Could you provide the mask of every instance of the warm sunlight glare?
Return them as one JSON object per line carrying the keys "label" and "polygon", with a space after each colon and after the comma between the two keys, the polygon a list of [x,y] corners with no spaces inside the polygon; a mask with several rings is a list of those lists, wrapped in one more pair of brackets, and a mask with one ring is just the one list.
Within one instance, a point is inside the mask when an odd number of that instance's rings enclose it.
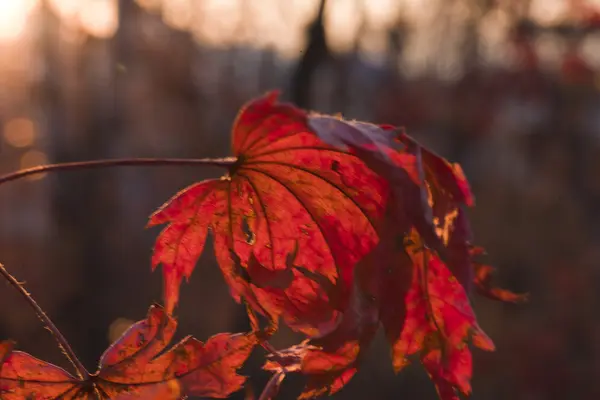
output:
{"label": "warm sunlight glare", "polygon": [[81,7],[79,15],[81,25],[83,29],[93,36],[100,38],[108,38],[114,35],[118,27],[118,7],[117,0],[88,0],[86,5]]}
{"label": "warm sunlight glare", "polygon": [[188,29],[193,21],[193,4],[188,0],[170,0],[163,3],[162,15],[166,24],[180,30]]}
{"label": "warm sunlight glare", "polygon": [[193,30],[196,38],[202,42],[218,46],[230,44],[235,38],[235,32],[238,28],[242,20],[240,13],[240,5],[238,0],[205,0],[196,5],[198,18],[194,22]]}
{"label": "warm sunlight glare", "polygon": [[151,11],[155,11],[160,10],[162,2],[162,0],[135,0],[141,7],[147,10]]}
{"label": "warm sunlight glare", "polygon": [[557,22],[567,14],[568,10],[568,5],[566,0],[532,0],[530,4],[530,15],[541,24],[551,24]]}
{"label": "warm sunlight glare", "polygon": [[38,4],[38,0],[0,0],[0,41],[10,41],[18,39],[24,31],[27,23],[28,16]]}
{"label": "warm sunlight glare", "polygon": [[372,27],[376,26],[381,29],[387,28],[395,23],[398,16],[401,5],[398,0],[370,0],[365,2],[365,12],[366,22]]}
{"label": "warm sunlight glare", "polygon": [[49,0],[51,6],[67,25],[74,26],[82,29],[90,35],[100,38],[108,38],[115,34],[118,27],[118,5],[117,0]]}
{"label": "warm sunlight glare", "polygon": [[35,142],[36,136],[35,124],[29,119],[20,117],[12,119],[5,123],[4,128],[4,132],[3,134],[5,142],[14,147],[21,148],[30,146]]}
{"label": "warm sunlight glare", "polygon": [[[319,0],[266,0],[256,1],[232,0],[135,0],[139,5],[150,11],[161,12],[164,22],[177,29],[191,31],[199,42],[215,46],[228,46],[234,44],[248,43],[258,48],[269,47],[277,49],[282,55],[297,57],[303,45],[306,25],[310,23],[316,14],[319,4]],[[325,16],[328,40],[333,49],[341,52],[349,50],[356,43],[359,30],[362,24],[376,31],[383,32],[385,28],[395,23],[399,12],[403,6],[399,0],[328,0]],[[377,51],[381,49],[382,38],[371,35],[361,42],[371,51]],[[414,3],[415,0],[404,0],[405,3]]]}
{"label": "warm sunlight glare", "polygon": [[48,0],[50,7],[62,18],[68,21],[72,21],[76,19],[81,5],[81,2],[86,0]]}
{"label": "warm sunlight glare", "polygon": [[327,38],[329,43],[335,51],[341,52],[350,50],[355,41],[355,38],[362,21],[361,13],[356,1],[350,0],[335,0],[328,2],[325,17]]}

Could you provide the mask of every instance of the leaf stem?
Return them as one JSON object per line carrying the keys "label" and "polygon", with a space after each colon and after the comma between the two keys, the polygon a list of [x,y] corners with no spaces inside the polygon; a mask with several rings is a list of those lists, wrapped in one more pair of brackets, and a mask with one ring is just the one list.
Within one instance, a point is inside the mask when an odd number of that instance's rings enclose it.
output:
{"label": "leaf stem", "polygon": [[[274,374],[270,379],[267,384],[264,388],[258,400],[272,400],[278,391],[278,387],[286,376],[288,372],[285,366],[280,363],[281,370]],[[276,359],[278,358],[278,351],[272,346],[268,340],[261,340],[260,345]]]}
{"label": "leaf stem", "polygon": [[285,372],[283,370],[274,374],[267,383],[258,399],[259,400],[272,400],[275,393],[277,385],[279,385],[285,376]]}
{"label": "leaf stem", "polygon": [[210,158],[196,159],[174,158],[134,158],[112,159],[106,159],[87,161],[62,163],[43,165],[17,171],[0,176],[0,185],[12,181],[36,174],[64,170],[78,170],[128,166],[196,166],[200,165],[207,166],[212,166],[228,168],[238,160],[234,157],[228,157],[226,158]]}
{"label": "leaf stem", "polygon": [[77,356],[65,338],[49,317],[26,290],[20,282],[8,272],[2,264],[0,264],[0,273],[25,299],[34,310],[37,315],[46,326],[57,341],[59,346],[67,358],[73,365],[80,379],[87,379],[90,375]]}

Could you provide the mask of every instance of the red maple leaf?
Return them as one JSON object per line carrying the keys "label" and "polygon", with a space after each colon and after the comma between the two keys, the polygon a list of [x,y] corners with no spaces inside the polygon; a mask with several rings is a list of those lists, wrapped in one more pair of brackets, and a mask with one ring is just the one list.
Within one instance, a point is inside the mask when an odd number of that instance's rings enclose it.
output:
{"label": "red maple leaf", "polygon": [[494,344],[478,325],[467,295],[463,287],[439,258],[420,243],[415,233],[410,239],[414,244],[407,250],[414,265],[413,280],[411,287],[406,295],[406,314],[403,329],[399,337],[392,345],[393,366],[397,372],[406,364],[406,357],[419,352],[421,360],[435,384],[442,399],[458,399],[458,391],[469,395],[471,391],[470,380],[472,373],[472,361],[468,343],[472,339],[474,344],[479,348],[490,351],[494,350]]}
{"label": "red maple leaf", "polygon": [[[353,266],[376,244],[375,222],[383,211],[387,194],[385,181],[369,169],[357,156],[325,143],[307,126],[307,113],[290,105],[277,103],[277,93],[271,93],[246,105],[237,117],[233,129],[233,151],[238,160],[226,176],[219,180],[208,180],[192,185],[176,195],[151,216],[149,226],[168,223],[156,241],[152,262],[153,268],[162,264],[165,283],[164,295],[167,310],[172,311],[177,302],[180,283],[183,277],[189,278],[203,249],[208,231],[212,232],[217,260],[235,298],[243,297],[253,309],[275,320],[280,316],[294,329],[313,335],[331,329],[346,297],[342,291],[351,286]],[[336,290],[322,290],[328,281]]]}
{"label": "red maple leaf", "polygon": [[[379,242],[373,251],[356,264],[348,303],[340,323],[333,332],[309,342],[307,347],[293,348],[297,363],[290,369],[308,375],[308,383],[301,397],[313,397],[339,390],[359,368],[362,353],[370,343],[379,325],[383,326],[392,349],[392,359],[395,371],[399,371],[408,363],[407,357],[417,353],[444,400],[458,399],[458,392],[469,394],[472,365],[468,343],[472,338],[475,345],[486,350],[493,350],[493,344],[478,325],[467,296],[476,266],[473,262],[470,230],[462,206],[475,204],[468,184],[461,169],[422,147],[402,131],[360,122],[350,122],[327,116],[315,115],[309,118],[309,125],[328,142],[360,156],[365,163],[389,182],[391,195],[385,216],[378,225]],[[474,279],[479,286],[482,279],[480,275]],[[265,367],[276,371],[272,364]]]}
{"label": "red maple leaf", "polygon": [[85,377],[77,378],[61,368],[19,351],[12,351],[12,343],[6,342],[0,343],[0,397],[5,400],[88,399],[177,399],[188,395],[218,398],[225,398],[242,387],[246,379],[236,372],[246,360],[257,341],[254,335],[236,334],[217,334],[204,343],[188,336],[167,351],[163,352],[173,337],[177,323],[162,307],[154,306],[149,309],[147,319],[135,323],[114,343],[108,348],[101,358],[98,371]]}
{"label": "red maple leaf", "polygon": [[[362,354],[370,344],[378,327],[382,324],[391,347],[394,370],[398,372],[408,364],[408,357],[417,353],[436,386],[441,398],[445,400],[458,399],[457,392],[470,393],[470,380],[472,371],[471,356],[468,343],[472,336],[475,345],[486,350],[494,350],[493,344],[478,325],[464,288],[437,256],[425,248],[417,232],[414,231],[401,242],[391,235],[383,236],[377,247],[357,265],[354,285],[349,306],[336,330],[321,338],[313,339],[304,346],[293,348],[297,363],[288,363],[288,372],[298,371],[308,377],[308,382],[300,398],[311,398],[327,393],[332,394],[341,389],[359,369]],[[264,367],[273,371],[277,371],[272,362]],[[289,358],[289,351],[282,353],[284,358]]]}
{"label": "red maple leaf", "polygon": [[471,234],[467,219],[464,215],[463,206],[474,206],[474,199],[467,180],[458,164],[453,164],[425,148],[399,128],[387,125],[380,126],[364,122],[346,121],[326,115],[313,114],[309,118],[309,126],[327,142],[357,154],[370,168],[384,178],[389,185],[397,205],[393,215],[399,225],[408,229],[412,226],[417,230],[427,246],[435,250],[444,259],[463,285],[469,290],[473,276],[469,253],[471,245]]}

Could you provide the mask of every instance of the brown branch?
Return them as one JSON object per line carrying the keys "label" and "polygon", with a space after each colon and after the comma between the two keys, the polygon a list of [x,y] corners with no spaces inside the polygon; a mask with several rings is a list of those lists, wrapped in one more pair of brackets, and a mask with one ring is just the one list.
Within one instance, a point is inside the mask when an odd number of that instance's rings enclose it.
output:
{"label": "brown branch", "polygon": [[43,165],[10,173],[0,177],[0,185],[5,183],[23,178],[27,176],[43,173],[57,171],[70,171],[101,168],[131,166],[212,166],[228,168],[232,166],[237,160],[234,156],[227,158],[221,158],[189,159],[167,158],[136,158],[114,159],[107,159],[77,162],[73,162]]}
{"label": "brown branch", "polygon": [[25,289],[21,283],[6,270],[4,266],[0,263],[0,274],[22,295],[51,333],[58,343],[61,349],[67,358],[73,365],[80,379],[87,379],[90,375],[77,356],[65,338],[57,327],[33,298]]}

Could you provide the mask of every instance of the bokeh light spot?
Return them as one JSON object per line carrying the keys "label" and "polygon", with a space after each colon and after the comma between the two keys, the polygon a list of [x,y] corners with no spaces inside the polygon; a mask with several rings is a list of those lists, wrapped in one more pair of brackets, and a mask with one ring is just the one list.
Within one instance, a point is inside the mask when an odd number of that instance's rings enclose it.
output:
{"label": "bokeh light spot", "polygon": [[27,147],[33,145],[36,139],[37,134],[36,133],[35,124],[29,119],[20,117],[12,119],[5,123],[3,131],[4,140],[8,144],[14,147],[19,148]]}

